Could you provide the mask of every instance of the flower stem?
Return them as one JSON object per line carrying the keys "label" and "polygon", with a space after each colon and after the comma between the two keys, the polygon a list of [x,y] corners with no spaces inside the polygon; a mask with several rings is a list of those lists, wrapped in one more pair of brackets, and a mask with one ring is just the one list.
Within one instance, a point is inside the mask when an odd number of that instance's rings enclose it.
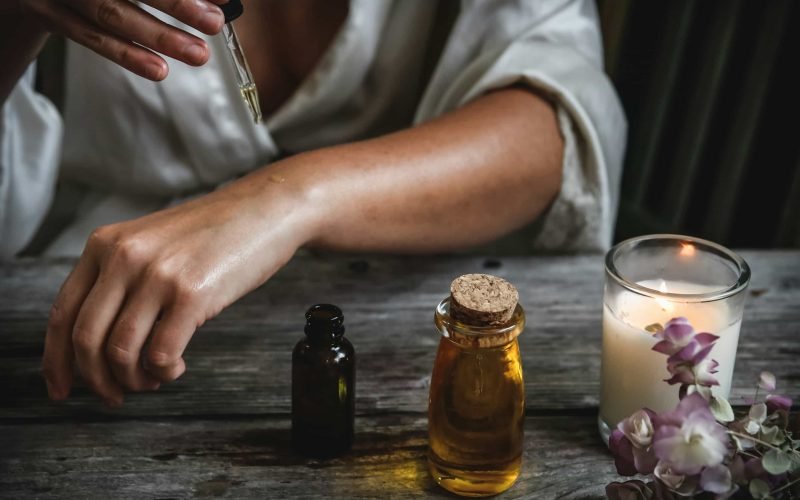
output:
{"label": "flower stem", "polygon": [[727,430],[726,432],[731,435],[746,439],[778,451],[785,453],[790,453],[800,455],[800,451],[796,450],[784,450],[771,444],[756,438],[749,435],[743,434],[735,431]]}
{"label": "flower stem", "polygon": [[779,492],[784,490],[799,482],[800,482],[800,477],[797,477],[799,478],[793,480],[782,486],[770,492],[770,495],[772,495]]}
{"label": "flower stem", "polygon": [[735,431],[727,430],[726,432],[731,435],[746,439],[765,446],[778,451],[784,451],[779,448],[771,444],[756,438],[752,436],[741,433]]}

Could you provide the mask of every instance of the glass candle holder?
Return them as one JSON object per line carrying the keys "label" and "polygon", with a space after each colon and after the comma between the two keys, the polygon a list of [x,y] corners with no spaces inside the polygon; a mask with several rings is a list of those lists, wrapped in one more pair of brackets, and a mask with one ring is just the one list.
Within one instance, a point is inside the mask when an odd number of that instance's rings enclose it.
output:
{"label": "glass candle holder", "polygon": [[622,420],[641,408],[648,408],[659,413],[677,406],[679,386],[665,383],[669,377],[666,355],[652,350],[657,341],[650,325],[663,324],[676,317],[685,317],[697,332],[709,332],[719,337],[708,357],[719,363],[715,377],[720,383],[711,390],[714,395],[729,398],[746,290],[750,277],[749,267],[743,259],[728,249],[709,241],[681,235],[657,234],[629,239],[614,246],[605,257],[606,273],[604,298],[601,371],[601,388],[598,426],[602,437],[607,444],[611,430]]}

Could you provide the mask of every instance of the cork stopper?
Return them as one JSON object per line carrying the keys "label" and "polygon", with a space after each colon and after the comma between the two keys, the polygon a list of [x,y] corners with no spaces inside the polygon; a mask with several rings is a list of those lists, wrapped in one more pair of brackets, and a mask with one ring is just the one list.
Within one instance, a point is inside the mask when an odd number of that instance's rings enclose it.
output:
{"label": "cork stopper", "polygon": [[460,322],[474,326],[499,326],[508,322],[512,317],[519,298],[517,290],[507,281],[501,278],[484,274],[468,274],[456,278],[451,285],[450,316]]}

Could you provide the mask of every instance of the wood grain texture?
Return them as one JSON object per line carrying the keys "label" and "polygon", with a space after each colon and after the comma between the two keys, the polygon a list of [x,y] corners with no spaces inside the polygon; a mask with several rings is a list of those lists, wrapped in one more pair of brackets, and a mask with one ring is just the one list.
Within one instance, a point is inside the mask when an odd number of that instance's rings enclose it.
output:
{"label": "wood grain texture", "polygon": [[[448,292],[452,278],[469,272],[488,272],[505,278],[517,286],[529,323],[520,340],[525,370],[527,407],[525,463],[520,481],[502,498],[601,498],[605,484],[616,479],[613,462],[598,437],[595,421],[599,382],[603,264],[600,256],[487,259],[471,257],[353,259],[309,256],[298,258],[267,283],[212,320],[197,333],[186,354],[189,370],[182,379],[151,394],[128,395],[124,408],[106,411],[82,386],[77,388],[65,404],[49,403],[39,371],[44,327],[51,302],[73,261],[22,261],[0,267],[0,498],[183,498],[188,497],[267,498],[344,497],[348,498],[449,496],[433,484],[425,468],[427,387],[438,339],[432,324],[433,308]],[[326,462],[307,460],[292,453],[289,442],[290,352],[302,333],[305,308],[323,301],[342,306],[348,335],[358,352],[357,397],[357,445],[349,455]],[[742,252],[754,271],[739,346],[732,402],[749,393],[760,370],[768,369],[777,375],[781,392],[800,400],[800,251]]]}
{"label": "wood grain texture", "polygon": [[[180,380],[152,394],[129,395],[123,408],[112,413],[129,417],[192,414],[286,414],[289,410],[290,350],[302,334],[305,308],[316,302],[337,303],[344,311],[347,334],[358,352],[358,411],[361,415],[388,411],[421,412],[426,408],[427,387],[438,340],[432,321],[434,306],[447,295],[452,278],[470,272],[490,272],[509,280],[518,288],[529,323],[520,340],[524,363],[528,409],[594,409],[598,404],[603,274],[602,258],[598,256],[511,258],[488,263],[482,257],[354,260],[346,258],[298,258],[267,283],[206,324],[194,337],[187,352],[188,373]],[[49,404],[39,370],[43,335],[50,304],[73,262],[22,262],[0,268],[0,379],[7,382],[0,387],[0,418],[34,418],[106,413],[84,388],[78,387],[65,405]],[[769,368],[784,385],[800,386],[800,269],[800,252],[743,252],[754,272],[743,323],[733,387],[732,403],[751,392],[759,371]]]}
{"label": "wood grain texture", "polygon": [[[346,455],[329,461],[309,460],[291,451],[289,418],[253,416],[236,420],[192,420],[116,421],[99,423],[0,425],[0,447],[7,451],[0,460],[0,496],[19,498],[34,495],[38,498],[107,498],[111,491],[114,498],[175,498],[198,497],[245,498],[298,498],[321,497],[346,498],[418,498],[423,495],[435,498],[457,498],[437,487],[427,471],[427,433],[425,416],[401,414],[358,418],[354,448]],[[527,417],[522,473],[517,482],[502,498],[602,498],[604,484],[617,479],[612,460],[597,436],[593,417],[584,416],[566,420],[560,417]]]}

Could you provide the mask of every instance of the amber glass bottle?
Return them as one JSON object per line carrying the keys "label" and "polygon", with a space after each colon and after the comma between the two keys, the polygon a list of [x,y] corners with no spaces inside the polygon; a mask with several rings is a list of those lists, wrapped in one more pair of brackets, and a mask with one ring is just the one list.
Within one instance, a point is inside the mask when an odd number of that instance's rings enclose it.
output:
{"label": "amber glass bottle", "polygon": [[520,474],[523,448],[524,396],[523,373],[517,337],[524,328],[525,318],[523,309],[513,299],[513,305],[507,306],[509,315],[500,321],[467,323],[456,318],[452,315],[452,296],[440,302],[435,312],[435,324],[442,335],[433,370],[429,396],[429,469],[436,482],[451,492],[464,496],[486,496],[495,495],[511,487]]}
{"label": "amber glass bottle", "polygon": [[320,304],[311,307],[306,314],[305,337],[295,345],[292,358],[292,432],[293,444],[298,451],[309,456],[324,458],[335,456],[348,450],[352,444],[354,432],[355,376],[355,353],[352,344],[344,337],[343,314],[338,307],[328,304]]}

